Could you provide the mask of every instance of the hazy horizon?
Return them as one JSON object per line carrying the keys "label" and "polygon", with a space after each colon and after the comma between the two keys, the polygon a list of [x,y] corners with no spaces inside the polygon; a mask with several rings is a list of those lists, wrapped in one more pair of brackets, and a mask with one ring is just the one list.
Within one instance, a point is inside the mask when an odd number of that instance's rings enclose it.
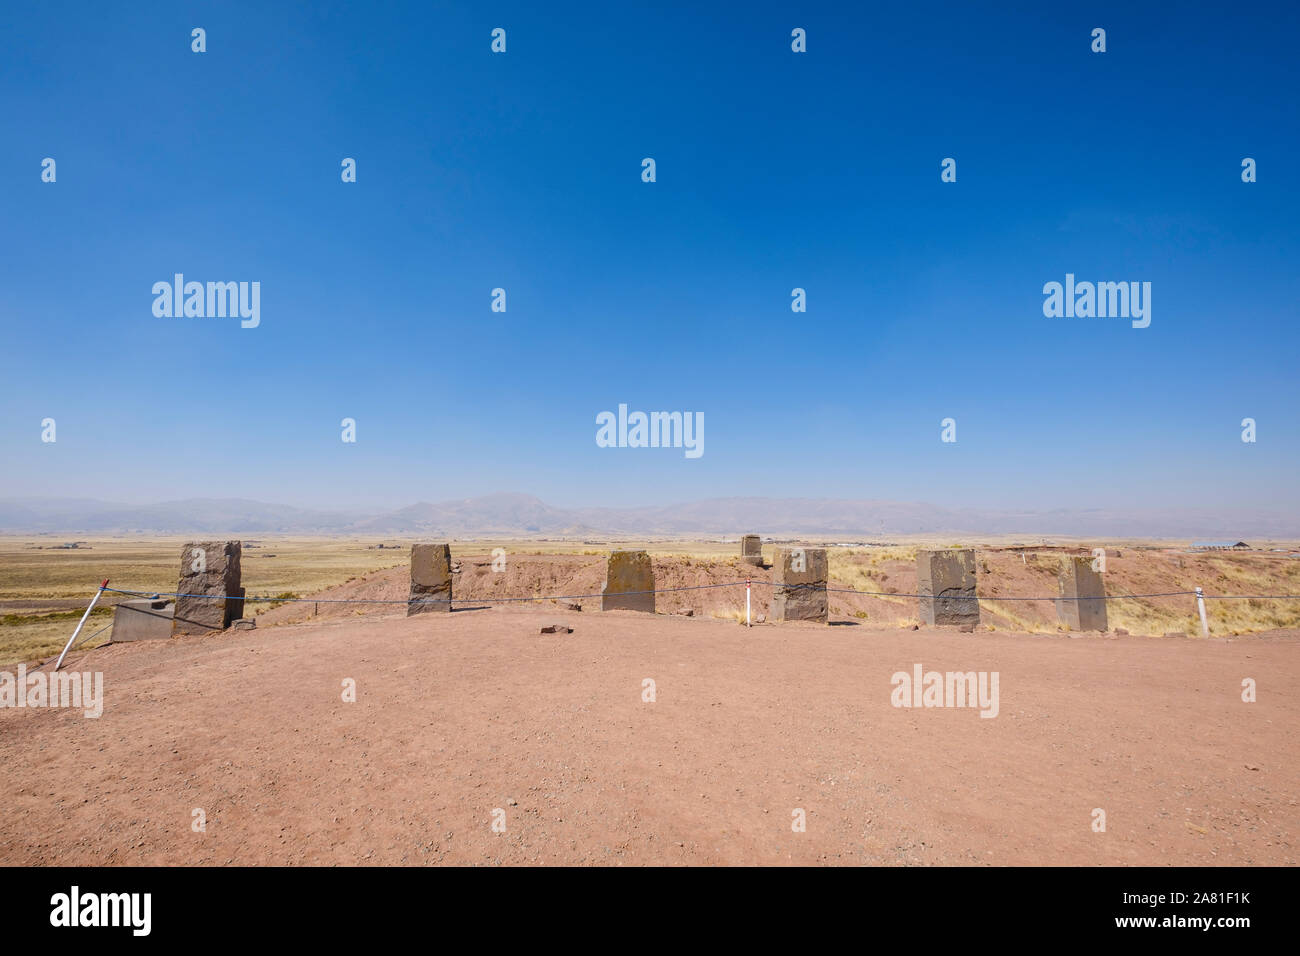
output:
{"label": "hazy horizon", "polygon": [[1239,509],[999,510],[952,509],[924,502],[806,498],[727,497],[625,508],[596,505],[568,509],[522,493],[500,493],[461,499],[413,502],[400,509],[379,512],[301,509],[284,503],[224,498],[184,499],[137,505],[82,499],[42,498],[0,499],[0,534],[85,534],[110,533],[181,534],[275,534],[508,536],[523,538],[550,535],[732,536],[753,532],[769,536],[811,535],[859,537],[963,534],[967,535],[1129,539],[1241,539],[1287,541],[1300,538],[1300,524],[1281,515]]}

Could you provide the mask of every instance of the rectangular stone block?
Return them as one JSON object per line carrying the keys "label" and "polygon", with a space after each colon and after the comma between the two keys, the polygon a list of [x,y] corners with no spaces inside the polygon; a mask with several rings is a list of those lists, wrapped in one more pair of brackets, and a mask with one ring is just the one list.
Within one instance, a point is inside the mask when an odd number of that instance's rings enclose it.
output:
{"label": "rectangular stone block", "polygon": [[1058,621],[1072,631],[1099,631],[1104,632],[1108,629],[1105,591],[1102,574],[1092,568],[1092,559],[1088,557],[1072,556],[1063,560],[1059,573],[1060,598],[1056,601]]}
{"label": "rectangular stone block", "polygon": [[645,550],[622,550],[611,552],[608,559],[606,580],[602,592],[602,611],[621,609],[655,613],[656,607],[655,602],[653,569],[650,557]]}
{"label": "rectangular stone block", "polygon": [[826,623],[828,619],[827,583],[828,579],[828,559],[826,550],[819,548],[777,548],[773,563],[773,593],[770,617],[772,621],[791,621],[804,620]]}
{"label": "rectangular stone block", "polygon": [[741,562],[760,567],[763,565],[760,535],[748,534],[741,537]]}
{"label": "rectangular stone block", "polygon": [[412,547],[410,570],[411,579],[408,601],[408,614],[449,612],[451,608],[452,590],[452,565],[449,544],[417,544]]}
{"label": "rectangular stone block", "polygon": [[121,602],[115,606],[111,636],[112,643],[146,640],[167,639],[172,635],[175,604],[163,599],[138,599]]}
{"label": "rectangular stone block", "polygon": [[209,633],[226,629],[232,621],[242,616],[244,591],[241,587],[241,541],[201,541],[184,544],[181,555],[181,572],[176,591],[181,595],[176,598],[172,634],[176,635]]}
{"label": "rectangular stone block", "polygon": [[920,550],[917,554],[917,588],[920,618],[927,625],[976,626],[979,622],[980,614],[976,591],[975,549],[953,550]]}

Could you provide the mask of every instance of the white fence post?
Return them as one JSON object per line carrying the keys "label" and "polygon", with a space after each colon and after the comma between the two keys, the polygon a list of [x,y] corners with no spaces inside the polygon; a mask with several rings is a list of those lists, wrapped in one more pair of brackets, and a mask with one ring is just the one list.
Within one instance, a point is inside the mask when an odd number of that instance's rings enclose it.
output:
{"label": "white fence post", "polygon": [[1198,609],[1201,625],[1203,637],[1209,637],[1209,632],[1204,601],[1203,590],[1200,586],[1196,586],[1195,590]]}
{"label": "white fence post", "polygon": [[73,634],[65,646],[56,663],[54,670],[57,671],[61,665],[66,655],[82,629],[91,612],[102,594],[108,583],[108,579],[105,579],[101,584],[99,589],[91,601],[83,616]]}
{"label": "white fence post", "polygon": [[747,578],[746,585],[746,626],[751,628],[751,599],[750,582]]}

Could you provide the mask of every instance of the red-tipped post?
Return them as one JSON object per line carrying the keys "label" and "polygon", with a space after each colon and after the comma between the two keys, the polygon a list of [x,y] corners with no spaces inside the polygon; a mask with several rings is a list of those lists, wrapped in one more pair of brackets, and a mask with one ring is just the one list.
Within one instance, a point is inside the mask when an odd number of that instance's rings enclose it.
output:
{"label": "red-tipped post", "polygon": [[65,646],[56,663],[54,670],[57,671],[60,667],[66,655],[73,645],[95,605],[107,587],[109,579],[104,579],[100,586],[99,590],[95,594],[73,634]]}

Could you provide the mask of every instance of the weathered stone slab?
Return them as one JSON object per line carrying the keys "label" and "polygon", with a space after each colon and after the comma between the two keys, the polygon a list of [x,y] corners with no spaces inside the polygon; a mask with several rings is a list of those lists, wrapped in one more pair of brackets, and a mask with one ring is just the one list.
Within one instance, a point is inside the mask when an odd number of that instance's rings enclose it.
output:
{"label": "weathered stone slab", "polygon": [[827,550],[819,548],[777,548],[773,563],[773,593],[770,619],[775,622],[804,620],[824,623],[828,621],[827,583],[828,577]]}
{"label": "weathered stone slab", "polygon": [[165,599],[149,599],[145,598],[121,602],[115,606],[111,636],[112,642],[131,642],[145,640],[168,639],[172,635],[175,604]]}
{"label": "weathered stone slab", "polygon": [[917,554],[917,588],[920,619],[928,625],[978,626],[980,615],[976,591],[975,552],[972,548],[955,550],[920,550]]}
{"label": "weathered stone slab", "polygon": [[606,580],[602,592],[602,611],[623,609],[655,613],[655,603],[653,567],[648,551],[640,550],[622,550],[611,552],[608,559]]}
{"label": "weathered stone slab", "polygon": [[1072,631],[1106,631],[1108,626],[1103,575],[1092,568],[1092,558],[1072,556],[1064,559],[1059,572],[1060,597],[1056,602],[1058,621]]}
{"label": "weathered stone slab", "polygon": [[172,635],[209,633],[226,629],[232,621],[242,616],[244,591],[240,586],[242,549],[240,541],[201,541],[184,544],[181,555],[181,573],[176,590],[182,595],[176,598]]}
{"label": "weathered stone slab", "polygon": [[449,544],[417,544],[412,547],[410,573],[411,577],[408,601],[408,616],[420,613],[450,612],[451,608],[452,590],[452,563]]}
{"label": "weathered stone slab", "polygon": [[755,534],[746,534],[741,539],[741,561],[754,566],[763,566],[761,542],[760,536]]}

